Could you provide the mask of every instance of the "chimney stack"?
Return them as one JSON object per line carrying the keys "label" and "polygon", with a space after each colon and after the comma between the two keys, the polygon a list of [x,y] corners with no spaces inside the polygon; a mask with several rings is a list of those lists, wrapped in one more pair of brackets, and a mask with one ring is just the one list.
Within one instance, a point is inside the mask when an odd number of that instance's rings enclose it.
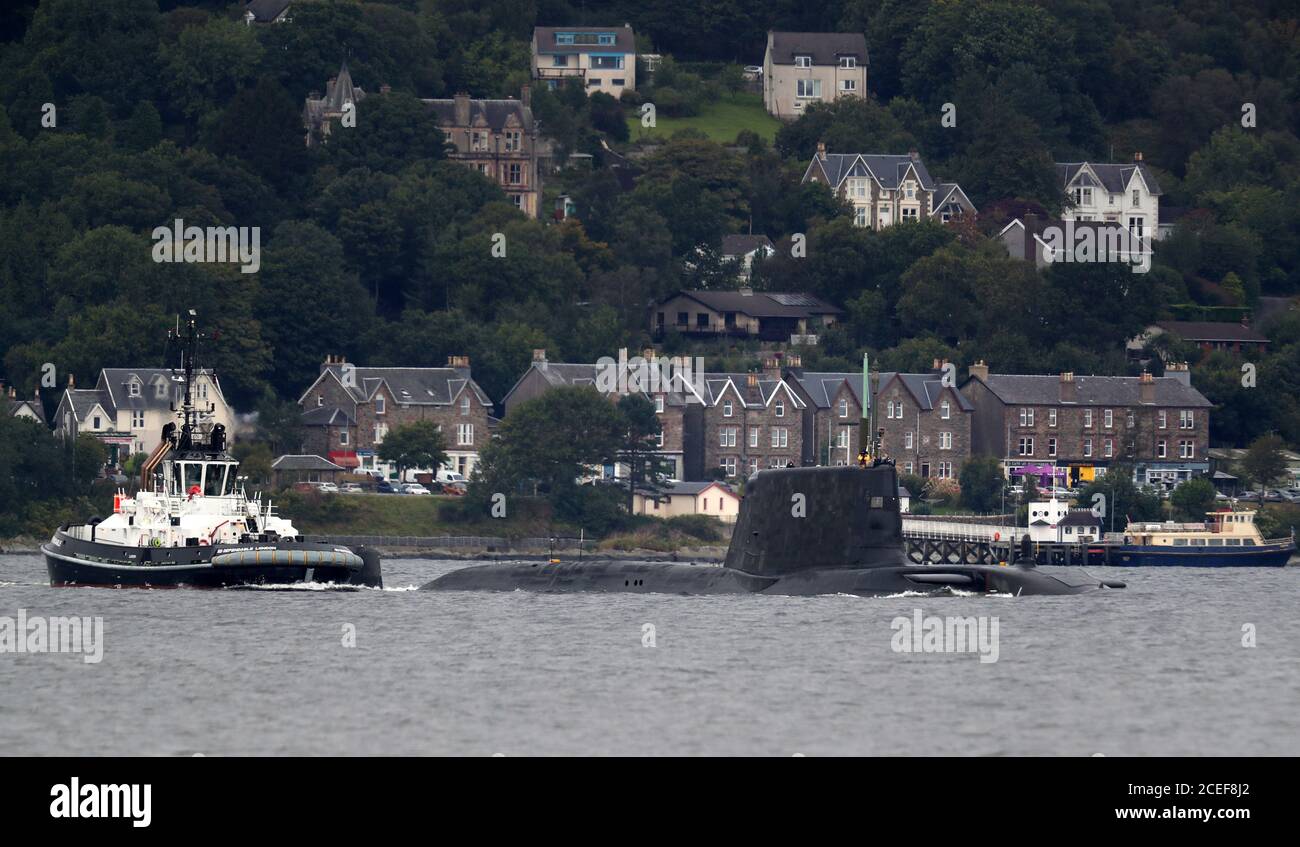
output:
{"label": "chimney stack", "polygon": [[915,149],[911,149],[908,151],[908,155],[911,161],[915,162],[919,161],[919,152]]}
{"label": "chimney stack", "polygon": [[781,377],[782,359],[780,352],[768,357],[763,360],[762,366],[764,375],[779,379]]}
{"label": "chimney stack", "polygon": [[824,141],[818,141],[817,146],[817,158],[823,161],[826,161],[826,146]]}
{"label": "chimney stack", "polygon": [[467,127],[470,123],[470,99],[467,92],[461,91],[454,94],[454,109],[455,125],[459,127]]}
{"label": "chimney stack", "polygon": [[1143,371],[1139,378],[1140,397],[1139,398],[1141,404],[1146,405],[1151,405],[1155,403],[1155,386],[1153,377],[1149,372]]}
{"label": "chimney stack", "polygon": [[448,355],[447,367],[454,368],[468,368],[470,365],[470,360],[468,355]]}
{"label": "chimney stack", "polygon": [[71,389],[75,388],[75,379],[73,374],[69,372],[67,382],[67,388]]}
{"label": "chimney stack", "polygon": [[521,88],[520,98],[522,105],[526,108],[530,108],[531,104],[531,86],[525,83]]}
{"label": "chimney stack", "polygon": [[1141,151],[1134,151],[1134,163],[1141,163],[1143,160],[1143,155]]}
{"label": "chimney stack", "polygon": [[989,373],[989,368],[982,358],[968,368],[968,373],[971,378],[977,378],[983,380],[987,380]]}
{"label": "chimney stack", "polygon": [[532,351],[532,361],[535,362],[542,363],[546,362],[546,350],[543,348],[534,348]]}
{"label": "chimney stack", "polygon": [[1165,376],[1175,379],[1187,386],[1191,385],[1189,368],[1186,362],[1176,363],[1172,362],[1165,365]]}
{"label": "chimney stack", "polygon": [[757,388],[759,379],[758,373],[750,371],[747,375],[747,386],[750,388]]}
{"label": "chimney stack", "polygon": [[1078,390],[1074,372],[1062,372],[1060,375],[1060,402],[1065,403],[1077,403],[1078,399]]}

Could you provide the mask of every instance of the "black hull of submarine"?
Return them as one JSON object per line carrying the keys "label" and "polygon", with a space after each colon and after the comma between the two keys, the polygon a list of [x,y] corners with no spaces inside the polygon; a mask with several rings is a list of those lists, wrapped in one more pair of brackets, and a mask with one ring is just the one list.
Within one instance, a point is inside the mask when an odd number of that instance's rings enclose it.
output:
{"label": "black hull of submarine", "polygon": [[763,470],[749,481],[724,567],[608,560],[475,566],[453,571],[423,586],[423,590],[574,592],[812,595],[824,594],[879,595],[916,591],[954,590],[1019,594],[1073,594],[1104,587],[1097,581],[1068,581],[1021,566],[915,566],[904,556],[895,469],[887,464],[865,469],[850,467]]}

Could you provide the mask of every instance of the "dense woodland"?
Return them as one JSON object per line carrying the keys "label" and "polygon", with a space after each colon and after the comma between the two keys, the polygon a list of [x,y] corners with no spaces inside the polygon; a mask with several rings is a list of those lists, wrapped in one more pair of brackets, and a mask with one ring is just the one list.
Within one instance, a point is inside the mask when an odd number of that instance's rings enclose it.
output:
{"label": "dense woodland", "polygon": [[[43,0],[6,6],[0,25],[0,378],[30,394],[46,361],[85,386],[102,367],[161,363],[165,332],[179,309],[195,308],[220,335],[208,353],[236,407],[281,419],[330,352],[367,364],[442,365],[449,354],[468,354],[479,382],[498,401],[541,346],[553,360],[587,360],[648,343],[645,304],[677,287],[736,285],[711,257],[724,232],[765,232],[783,248],[756,273],[758,287],[810,290],[846,308],[848,320],[803,354],[805,366],[852,369],[865,348],[886,368],[920,369],[938,355],[966,365],[982,357],[997,371],[1125,373],[1123,341],[1160,316],[1236,316],[1267,298],[1300,293],[1300,16],[1291,2],[1092,0],[754,0],[747,2],[440,0],[297,2],[289,24],[247,27],[238,3],[141,0]],[[672,57],[642,96],[688,113],[736,82],[737,64],[760,63],[767,29],[861,30],[870,44],[869,99],[815,108],[768,143],[748,134],[725,146],[686,131],[653,150],[630,191],[605,166],[605,143],[627,152],[626,104],[572,89],[534,92],[534,109],[561,150],[594,154],[595,166],[550,178],[577,198],[579,219],[560,224],[524,219],[489,180],[447,161],[441,136],[419,96],[515,96],[528,78],[528,41],[534,24],[625,23],[635,26],[641,49]],[[1193,208],[1145,276],[1114,265],[1058,265],[1040,274],[989,238],[1011,214],[1061,208],[1052,161],[1127,161],[1137,149],[1158,173],[1166,205]],[[960,182],[981,211],[976,225],[906,224],[878,233],[855,228],[834,197],[799,180],[820,139],[834,152],[921,152],[932,174]],[[1274,429],[1300,443],[1300,317],[1291,314],[1272,325],[1273,353],[1258,363],[1258,389],[1241,388],[1240,363],[1222,355],[1195,366],[1195,382],[1222,407],[1212,416],[1215,443],[1243,443]],[[261,227],[260,272],[243,275],[235,265],[154,263],[150,231],[179,217],[189,224]],[[393,91],[361,102],[357,126],[316,149],[304,146],[301,109],[346,59],[357,86]],[[747,350],[702,350],[711,366],[744,367]],[[807,258],[788,258],[793,233],[807,234]],[[507,256],[491,255],[491,235],[506,234]],[[45,103],[56,104],[57,127],[41,127]],[[956,127],[939,123],[944,103],[956,106]],[[1254,104],[1255,127],[1241,126],[1245,103]]]}

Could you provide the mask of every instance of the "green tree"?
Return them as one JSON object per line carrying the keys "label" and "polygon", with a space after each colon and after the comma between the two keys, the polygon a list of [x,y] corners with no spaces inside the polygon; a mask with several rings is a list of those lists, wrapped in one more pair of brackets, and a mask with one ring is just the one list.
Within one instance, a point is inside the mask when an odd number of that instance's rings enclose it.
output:
{"label": "green tree", "polygon": [[416,421],[395,428],[387,433],[379,446],[378,457],[383,461],[397,465],[399,480],[406,468],[427,468],[436,471],[447,459],[444,442],[438,425],[430,421]]}
{"label": "green tree", "polygon": [[1261,490],[1261,503],[1263,499],[1263,492],[1279,483],[1287,474],[1287,461],[1284,453],[1285,443],[1277,434],[1267,434],[1259,437],[1250,444],[1241,462],[1241,470]]}
{"label": "green tree", "polygon": [[656,471],[655,451],[657,446],[657,437],[662,433],[662,427],[653,403],[643,395],[631,394],[620,398],[617,407],[627,426],[625,439],[620,451],[619,459],[628,466],[627,510],[629,514],[633,511],[636,490],[656,491],[660,488]]}
{"label": "green tree", "polygon": [[1184,481],[1176,487],[1170,497],[1171,503],[1179,515],[1186,520],[1203,520],[1206,513],[1214,508],[1216,491],[1212,483],[1204,477],[1198,477]]}
{"label": "green tree", "polygon": [[964,506],[973,511],[981,513],[990,513],[1000,508],[1002,492],[1005,480],[1001,464],[995,457],[981,455],[973,457],[965,463],[960,472],[961,499]]}

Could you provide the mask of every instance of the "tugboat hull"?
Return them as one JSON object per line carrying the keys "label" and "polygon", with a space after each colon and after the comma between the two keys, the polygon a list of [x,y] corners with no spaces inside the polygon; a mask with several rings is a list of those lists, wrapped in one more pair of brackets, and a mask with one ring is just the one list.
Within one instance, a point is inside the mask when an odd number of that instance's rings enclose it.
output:
{"label": "tugboat hull", "polygon": [[362,547],[356,552],[346,547],[310,542],[272,542],[164,548],[119,546],[78,539],[60,530],[42,549],[52,586],[153,587],[183,587],[220,588],[245,585],[274,585],[312,582],[383,587],[378,553]]}

